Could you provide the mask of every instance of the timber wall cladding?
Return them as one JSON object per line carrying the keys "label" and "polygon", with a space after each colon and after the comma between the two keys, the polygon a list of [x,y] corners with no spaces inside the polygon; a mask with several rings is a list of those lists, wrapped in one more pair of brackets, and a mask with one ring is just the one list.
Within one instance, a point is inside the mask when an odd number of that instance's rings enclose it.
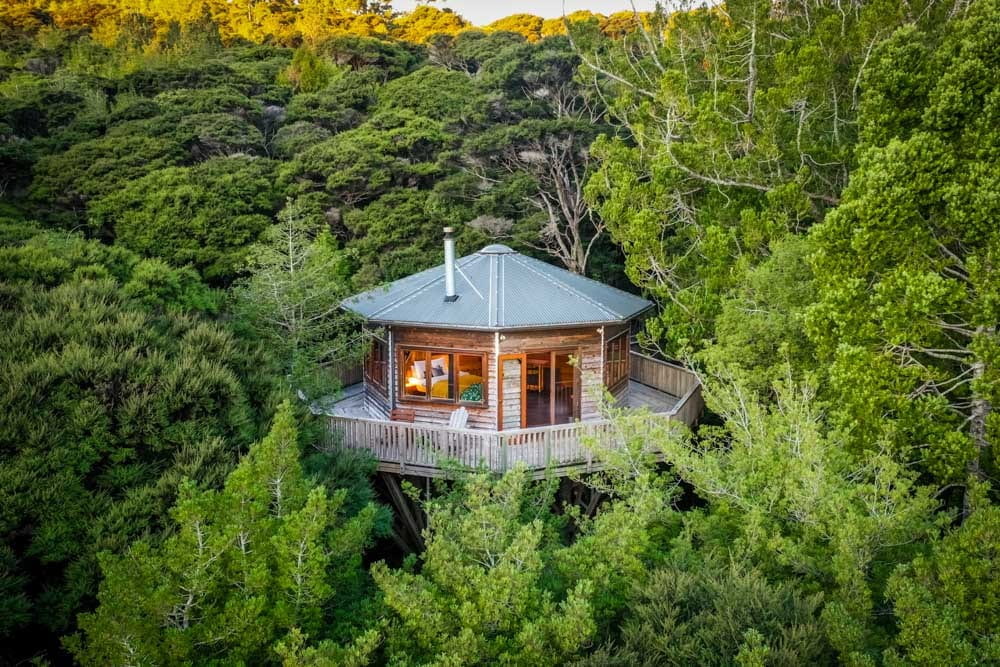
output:
{"label": "timber wall cladding", "polygon": [[[569,352],[578,359],[580,395],[580,418],[586,420],[600,417],[600,406],[603,388],[601,333],[597,327],[506,332],[500,335],[500,355],[538,351],[557,350]],[[494,333],[489,332],[403,327],[393,327],[393,344],[395,349],[391,351],[395,372],[391,380],[398,386],[399,378],[398,359],[399,349],[409,346],[428,348],[444,352],[478,352],[486,355],[487,404],[483,407],[466,405],[469,414],[468,427],[496,430],[499,393]],[[439,403],[398,399],[398,387],[396,406],[414,410],[414,423],[435,424],[448,424],[451,412],[459,406],[454,403]],[[520,428],[520,377],[517,386],[504,392],[504,428]],[[506,398],[517,396],[516,404],[508,406]],[[516,415],[517,425],[510,421]]]}
{"label": "timber wall cladding", "polygon": [[508,359],[503,361],[503,408],[502,412],[503,420],[502,429],[515,429],[521,427],[521,362],[517,359]]}
{"label": "timber wall cladding", "polygon": [[366,383],[364,389],[364,404],[365,408],[370,414],[379,416],[388,420],[390,412],[389,402],[377,389]]}
{"label": "timber wall cladding", "polygon": [[509,332],[500,335],[500,354],[511,354],[536,351],[557,350],[566,350],[578,359],[578,365],[580,392],[580,418],[584,420],[598,418],[600,414],[600,402],[603,391],[603,371],[602,366],[601,331],[595,327],[584,328],[537,330]]}
{"label": "timber wall cladding", "polygon": [[[462,404],[469,413],[467,427],[496,430],[498,392],[496,372],[496,358],[494,352],[494,334],[490,332],[466,331],[409,327],[393,327],[394,348],[391,353],[397,367],[396,374],[392,379],[398,388],[399,378],[398,360],[399,349],[409,346],[428,348],[443,352],[470,352],[486,354],[485,378],[487,386],[486,405],[482,407]],[[397,406],[414,410],[414,423],[447,425],[453,411],[460,407],[459,403],[439,402],[400,399],[397,387]]]}

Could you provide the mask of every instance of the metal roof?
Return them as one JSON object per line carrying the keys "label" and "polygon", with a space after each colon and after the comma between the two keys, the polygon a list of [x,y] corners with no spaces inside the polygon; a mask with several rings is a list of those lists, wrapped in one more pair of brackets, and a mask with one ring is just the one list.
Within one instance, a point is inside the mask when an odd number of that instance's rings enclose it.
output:
{"label": "metal roof", "polygon": [[516,252],[504,245],[492,244],[475,253],[456,260],[456,291],[459,298],[452,302],[445,302],[444,264],[346,299],[340,305],[370,321],[381,323],[462,329],[497,330],[559,327],[590,324],[600,325],[627,321],[653,305],[650,301]]}

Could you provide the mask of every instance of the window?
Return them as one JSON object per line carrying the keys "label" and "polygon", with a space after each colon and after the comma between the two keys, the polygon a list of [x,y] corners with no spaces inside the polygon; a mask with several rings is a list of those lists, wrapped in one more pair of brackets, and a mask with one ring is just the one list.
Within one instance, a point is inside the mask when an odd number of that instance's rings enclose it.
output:
{"label": "window", "polygon": [[401,396],[406,399],[481,405],[485,403],[485,355],[476,353],[457,353],[404,348],[400,352],[400,370]]}
{"label": "window", "polygon": [[624,332],[606,342],[604,356],[604,384],[609,389],[615,389],[628,380],[629,372],[629,341],[628,332]]}
{"label": "window", "polygon": [[460,354],[456,356],[458,396],[459,402],[481,404],[485,402],[485,358],[481,355],[472,355]]}
{"label": "window", "polygon": [[383,395],[387,395],[388,389],[389,365],[389,357],[388,346],[384,340],[372,336],[370,347],[364,363],[364,378],[367,384],[373,387]]}

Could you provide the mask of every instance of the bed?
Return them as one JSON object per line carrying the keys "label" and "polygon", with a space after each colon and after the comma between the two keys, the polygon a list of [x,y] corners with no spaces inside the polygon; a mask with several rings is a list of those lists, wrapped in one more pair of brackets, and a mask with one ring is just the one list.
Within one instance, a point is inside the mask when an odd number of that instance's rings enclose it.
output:
{"label": "bed", "polygon": [[[431,397],[446,399],[449,398],[448,372],[447,357],[438,357],[431,360]],[[458,377],[458,396],[464,400],[475,401],[482,401],[482,394],[483,378],[478,375],[464,371],[460,371]],[[423,390],[423,384],[425,361],[415,361],[411,366],[411,375],[421,381],[418,390]],[[477,393],[475,385],[479,385]]]}

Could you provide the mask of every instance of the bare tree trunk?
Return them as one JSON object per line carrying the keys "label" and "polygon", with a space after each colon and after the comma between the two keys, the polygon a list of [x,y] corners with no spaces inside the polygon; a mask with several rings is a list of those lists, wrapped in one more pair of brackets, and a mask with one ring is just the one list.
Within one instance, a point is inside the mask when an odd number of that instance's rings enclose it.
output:
{"label": "bare tree trunk", "polygon": [[[985,481],[986,476],[982,468],[982,462],[990,447],[986,421],[992,410],[991,402],[977,390],[977,385],[985,375],[986,365],[982,359],[977,359],[972,366],[972,389],[973,395],[971,403],[970,422],[970,434],[975,450],[974,454],[967,467],[967,471],[970,477],[980,481]],[[996,328],[979,326],[976,330],[976,337],[981,337],[985,335],[995,335]],[[970,494],[966,492],[963,502],[963,515],[968,516],[971,511],[970,502]]]}

